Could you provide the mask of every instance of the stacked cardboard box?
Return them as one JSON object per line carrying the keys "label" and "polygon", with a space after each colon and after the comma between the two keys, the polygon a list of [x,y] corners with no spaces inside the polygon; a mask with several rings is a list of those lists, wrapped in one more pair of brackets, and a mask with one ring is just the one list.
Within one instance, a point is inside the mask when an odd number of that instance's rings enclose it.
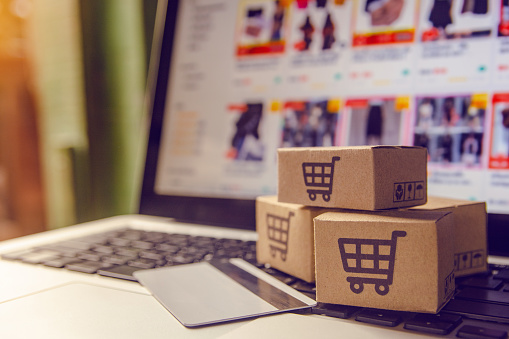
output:
{"label": "stacked cardboard box", "polygon": [[[486,268],[485,259],[485,227],[485,211],[482,204],[430,199],[427,205],[427,154],[425,148],[397,146],[361,146],[355,147],[301,148],[279,149],[278,154],[278,196],[257,198],[257,260],[304,280],[316,283],[318,302],[397,310],[436,313],[451,297],[454,290],[454,273],[467,261],[471,263],[465,272],[469,274]],[[473,228],[477,229],[472,236],[464,236],[462,241],[456,241],[458,232],[467,233]],[[467,219],[473,221],[468,226],[455,226]],[[468,258],[461,254],[469,252]]]}
{"label": "stacked cardboard box", "polygon": [[487,271],[487,223],[486,206],[485,202],[477,202],[437,197],[430,197],[425,205],[414,207],[410,210],[437,211],[449,212],[453,215],[454,233],[454,256],[455,276],[459,277]]}
{"label": "stacked cardboard box", "polygon": [[256,204],[256,212],[258,240],[257,245],[257,258],[258,262],[271,264],[271,266],[308,282],[315,282],[314,234],[313,218],[328,211],[328,209],[310,207],[298,204],[278,202],[276,196],[258,197]]}
{"label": "stacked cardboard box", "polygon": [[357,147],[295,148],[279,149],[278,154],[278,201],[296,203],[311,206],[365,210],[377,210],[398,208],[421,205],[426,202],[427,183],[426,176],[426,149],[418,147],[370,146],[361,146]]}

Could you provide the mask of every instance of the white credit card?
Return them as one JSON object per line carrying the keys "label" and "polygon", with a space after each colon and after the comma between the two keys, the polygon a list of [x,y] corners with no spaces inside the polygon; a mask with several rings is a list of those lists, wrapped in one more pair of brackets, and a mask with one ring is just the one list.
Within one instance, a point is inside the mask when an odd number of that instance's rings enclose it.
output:
{"label": "white credit card", "polygon": [[315,306],[316,302],[255,267],[240,259],[231,259],[226,261],[217,261],[205,262],[148,270],[137,271],[133,274],[139,282],[148,289],[157,300],[176,318],[185,326],[193,327],[216,324],[222,322],[237,320],[289,311],[306,309]]}

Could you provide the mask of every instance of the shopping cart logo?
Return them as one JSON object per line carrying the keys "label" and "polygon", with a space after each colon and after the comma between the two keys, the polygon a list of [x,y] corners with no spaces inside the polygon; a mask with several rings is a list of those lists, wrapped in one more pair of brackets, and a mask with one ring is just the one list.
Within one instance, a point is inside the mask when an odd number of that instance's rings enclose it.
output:
{"label": "shopping cart logo", "polygon": [[394,184],[393,202],[411,201],[416,200],[420,200],[424,198],[424,181],[417,181],[415,182],[399,182]]}
{"label": "shopping cart logo", "polygon": [[321,194],[324,201],[329,202],[333,187],[333,179],[335,163],[341,159],[335,155],[330,163],[307,162],[302,163],[302,166],[305,185],[310,188],[307,192],[311,201],[315,201],[317,197],[317,194]]}
{"label": "shopping cart logo", "polygon": [[289,212],[288,217],[283,217],[272,214],[266,214],[266,222],[268,230],[268,236],[269,240],[270,252],[273,258],[275,258],[277,253],[280,252],[280,258],[284,261],[286,261],[288,250],[288,245],[290,226],[290,220],[293,215],[294,217],[294,212]]}
{"label": "shopping cart logo", "polygon": [[389,291],[389,286],[392,284],[394,271],[396,250],[397,238],[406,236],[406,231],[393,231],[390,240],[378,239],[369,239],[339,238],[338,243],[344,271],[353,274],[345,279],[349,282],[351,291],[359,295],[364,290],[364,284],[374,284],[375,291],[380,295],[386,295]]}

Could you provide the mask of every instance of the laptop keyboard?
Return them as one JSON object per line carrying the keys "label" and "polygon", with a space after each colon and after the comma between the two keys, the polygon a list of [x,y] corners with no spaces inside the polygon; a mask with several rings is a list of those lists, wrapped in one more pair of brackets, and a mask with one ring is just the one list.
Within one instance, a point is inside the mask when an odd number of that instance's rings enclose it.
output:
{"label": "laptop keyboard", "polygon": [[233,258],[241,258],[249,262],[256,262],[256,242],[188,235],[184,234],[174,234],[128,229],[123,229],[93,235],[37,247],[27,250],[3,255],[2,259],[22,261],[26,263],[43,265],[53,267],[135,281],[133,274],[137,270],[179,265],[214,259]]}
{"label": "laptop keyboard", "polygon": [[[134,281],[133,273],[138,270],[172,266],[216,259],[241,258],[254,265],[281,281],[315,300],[315,284],[306,282],[269,267],[256,262],[256,242],[188,235],[146,231],[130,229],[122,229],[69,240],[2,255],[2,259],[20,261],[30,264],[38,264],[52,267]],[[398,327],[404,330],[441,336],[455,332],[457,337],[466,338],[507,338],[509,329],[509,267],[490,265],[489,272],[468,277],[456,279],[457,288],[454,298],[437,315],[369,309],[350,306],[319,303],[312,311],[313,313],[389,327]]]}

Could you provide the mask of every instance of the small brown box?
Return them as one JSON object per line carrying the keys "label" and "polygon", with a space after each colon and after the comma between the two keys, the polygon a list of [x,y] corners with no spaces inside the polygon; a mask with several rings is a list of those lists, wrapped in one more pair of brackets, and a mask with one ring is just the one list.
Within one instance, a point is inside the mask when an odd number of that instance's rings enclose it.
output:
{"label": "small brown box", "polygon": [[486,206],[485,202],[477,202],[435,197],[429,197],[428,201],[425,205],[412,208],[412,210],[444,211],[451,212],[453,216],[454,229],[455,235],[454,239],[455,249],[454,261],[455,263],[455,276],[459,277],[486,271],[487,269],[487,223]]}
{"label": "small brown box", "polygon": [[277,202],[277,196],[263,196],[256,199],[256,227],[258,235],[257,248],[257,260],[261,263],[268,263],[273,267],[294,276],[309,282],[315,282],[315,271],[313,218],[326,211],[324,209],[314,208],[296,204],[282,203]]}
{"label": "small brown box", "polygon": [[432,313],[438,312],[451,297],[454,291],[453,234],[452,214],[445,212],[415,211],[399,211],[376,212],[346,211],[325,213],[315,218],[315,246],[317,302],[341,304],[392,310]]}
{"label": "small brown box", "polygon": [[375,210],[415,206],[424,204],[427,199],[427,152],[425,148],[419,147],[395,146],[360,146],[352,147],[282,148],[278,150],[278,198],[280,202],[296,203],[311,206],[365,210]]}

